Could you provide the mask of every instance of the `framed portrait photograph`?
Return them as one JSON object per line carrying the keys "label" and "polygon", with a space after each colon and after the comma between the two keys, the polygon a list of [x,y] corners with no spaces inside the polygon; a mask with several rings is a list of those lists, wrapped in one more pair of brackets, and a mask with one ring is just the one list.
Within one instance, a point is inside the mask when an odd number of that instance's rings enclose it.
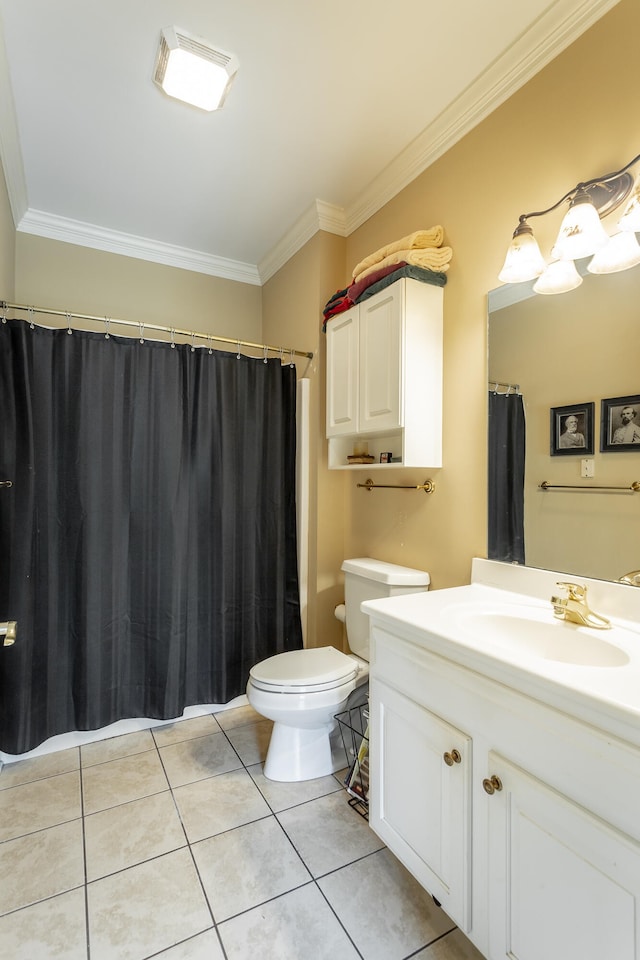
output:
{"label": "framed portrait photograph", "polygon": [[592,401],[586,403],[555,407],[550,408],[550,450],[551,456],[577,455],[582,457],[593,454],[594,448],[594,415],[595,405]]}
{"label": "framed portrait photograph", "polygon": [[640,394],[606,399],[601,400],[601,419],[600,452],[640,452]]}

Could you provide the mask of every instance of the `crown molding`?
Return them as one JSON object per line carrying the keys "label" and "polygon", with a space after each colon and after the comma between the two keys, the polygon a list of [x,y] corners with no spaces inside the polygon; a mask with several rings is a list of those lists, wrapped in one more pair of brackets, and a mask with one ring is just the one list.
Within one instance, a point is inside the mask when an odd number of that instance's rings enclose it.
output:
{"label": "crown molding", "polygon": [[347,236],[345,213],[344,209],[321,200],[316,199],[265,257],[258,263],[258,270],[262,284],[268,280],[320,230],[340,236]]}
{"label": "crown molding", "polygon": [[175,267],[248,284],[260,285],[260,278],[256,266],[210,255],[197,251],[107,229],[72,219],[52,215],[42,211],[29,209],[21,219],[17,227],[18,231],[38,236]]}
{"label": "crown molding", "polygon": [[429,126],[370,183],[346,212],[347,232],[351,233],[373,215],[491,113],[496,109],[619,2],[619,0],[585,0],[576,10],[571,0],[555,3],[476,80],[445,109]]}
{"label": "crown molding", "polygon": [[379,210],[613,7],[620,0],[586,0],[575,10],[573,0],[558,0],[506,51],[369,184],[346,210],[321,200],[315,200],[257,266],[106,229],[28,208],[28,197],[4,43],[0,41],[0,150],[13,217],[19,231],[250,284],[261,285],[271,277],[321,229],[345,238]]}

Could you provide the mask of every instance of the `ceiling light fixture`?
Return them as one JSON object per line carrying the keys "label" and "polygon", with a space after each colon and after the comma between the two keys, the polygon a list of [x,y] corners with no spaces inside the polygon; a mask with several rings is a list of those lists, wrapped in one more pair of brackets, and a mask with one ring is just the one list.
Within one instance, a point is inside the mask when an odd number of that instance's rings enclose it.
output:
{"label": "ceiling light fixture", "polygon": [[[635,184],[628,169],[640,160],[639,154],[620,170],[576,185],[558,201],[547,209],[521,215],[499,277],[501,282],[523,282],[540,278],[534,286],[535,292],[548,294],[564,292],[578,285],[574,261],[587,257],[594,257],[587,268],[594,273],[611,273],[630,268],[640,262],[640,248],[633,233],[640,232],[640,177]],[[547,266],[528,221],[532,218],[543,216],[557,209],[566,201],[570,202],[551,253],[551,263]],[[602,218],[615,210],[630,197],[617,228],[624,234],[630,234],[626,238],[617,233],[610,238],[601,222]]]}
{"label": "ceiling light fixture", "polygon": [[167,95],[211,112],[222,106],[239,66],[237,58],[232,54],[216,49],[205,39],[192,35],[181,29],[172,26],[162,29],[153,79]]}

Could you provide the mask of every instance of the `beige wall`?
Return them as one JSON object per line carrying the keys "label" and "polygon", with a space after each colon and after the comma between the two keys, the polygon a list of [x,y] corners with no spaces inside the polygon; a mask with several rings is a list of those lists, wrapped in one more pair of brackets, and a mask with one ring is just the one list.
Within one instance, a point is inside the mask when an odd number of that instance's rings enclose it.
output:
{"label": "beige wall", "polygon": [[12,301],[14,296],[15,248],[15,231],[2,166],[0,163],[0,299]]}
{"label": "beige wall", "polygon": [[[577,182],[620,167],[640,151],[637,123],[636,41],[640,31],[640,5],[634,0],[624,1],[350,237],[347,246],[348,268],[382,244],[419,228],[441,223],[455,254],[444,295],[444,468],[430,473],[438,486],[434,495],[392,490],[371,494],[356,489],[351,475],[345,480],[348,504],[344,538],[344,555],[365,554],[430,570],[434,588],[469,582],[471,557],[486,555],[486,293],[495,286],[509,240],[520,213],[549,206]],[[537,233],[543,250],[548,252],[560,222],[551,217]],[[424,471],[400,471],[408,482],[422,482]]]}
{"label": "beige wall", "polygon": [[[30,235],[18,232],[16,240],[15,302],[98,316],[108,316],[144,323],[154,323],[202,332],[208,332],[262,343],[261,289],[257,286],[208,276],[198,273]],[[132,329],[126,328],[116,332],[132,336]],[[42,320],[50,325],[56,325],[55,319]]]}
{"label": "beige wall", "polygon": [[[527,564],[585,576],[614,579],[639,566],[640,557],[640,495],[599,494],[565,491],[544,492],[538,488],[543,479],[553,484],[585,484],[628,486],[640,477],[640,447],[600,453],[601,399],[640,394],[639,330],[640,266],[632,270],[606,276],[587,276],[578,289],[559,296],[535,297],[492,313],[490,324],[490,379],[520,383],[525,407],[527,446],[525,486],[525,552]],[[550,456],[550,408],[594,402],[594,481],[580,481],[580,465],[585,454]]]}

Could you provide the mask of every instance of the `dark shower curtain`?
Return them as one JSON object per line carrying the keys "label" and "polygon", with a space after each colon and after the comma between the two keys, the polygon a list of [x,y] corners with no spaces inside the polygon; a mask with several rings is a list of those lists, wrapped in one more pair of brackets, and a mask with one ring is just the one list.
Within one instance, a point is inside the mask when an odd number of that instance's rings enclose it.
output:
{"label": "dark shower curtain", "polygon": [[195,703],[223,703],[244,692],[250,666],[267,656],[302,645],[298,595],[295,506],[295,369],[275,359],[255,359],[217,351],[82,332],[33,328],[19,320],[0,324],[0,479],[12,479],[13,487],[0,490],[0,618],[18,620],[17,644],[0,649],[0,750],[12,754],[28,751],[49,737],[69,731],[95,729],[128,717],[173,718]]}
{"label": "dark shower curtain", "polygon": [[490,559],[525,564],[524,526],[525,417],[522,396],[518,394],[507,394],[489,391],[489,402],[488,555]]}

